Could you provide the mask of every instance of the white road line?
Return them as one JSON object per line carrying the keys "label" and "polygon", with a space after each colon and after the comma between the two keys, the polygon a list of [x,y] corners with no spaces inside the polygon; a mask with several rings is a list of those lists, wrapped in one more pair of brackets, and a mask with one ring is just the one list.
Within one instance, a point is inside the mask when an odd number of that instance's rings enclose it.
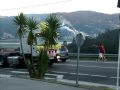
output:
{"label": "white road line", "polygon": [[[58,79],[63,79],[63,75],[53,74],[46,73],[45,75],[50,75],[54,76]],[[30,74],[28,72],[18,71],[9,71],[13,73],[26,74]]]}
{"label": "white road line", "polygon": [[[78,75],[86,76],[99,77],[104,77],[105,78],[109,76],[101,75],[92,75],[84,73],[78,73]],[[58,73],[65,74],[76,75],[76,73],[64,72],[63,73],[58,71],[50,71],[56,73],[60,74]],[[112,78],[117,78],[115,77],[109,77]]]}
{"label": "white road line", "polygon": [[12,75],[0,74],[0,77],[3,78],[10,78]]}
{"label": "white road line", "polygon": [[[63,74],[67,74],[76,75],[76,73],[66,72],[53,71],[50,72],[58,73],[59,75],[59,73]],[[88,74],[82,73],[78,73],[78,75],[90,75]]]}
{"label": "white road line", "polygon": [[56,79],[63,79],[63,77],[64,75],[52,74],[47,73],[44,75],[49,75],[56,76]]}
{"label": "white road line", "polygon": [[84,65],[80,65],[78,66],[87,67],[97,68],[101,68],[112,69],[117,69],[117,67],[107,67],[95,66],[88,66]]}
{"label": "white road line", "polygon": [[49,75],[56,76],[57,79],[63,79],[63,77],[64,75],[52,74],[47,73],[44,75]]}
{"label": "white road line", "polygon": [[70,73],[68,74],[76,75],[76,73]]}
{"label": "white road line", "polygon": [[29,72],[24,72],[26,71],[22,72],[24,71],[9,71],[13,73],[25,74],[29,74]]}
{"label": "white road line", "polygon": [[116,79],[117,79],[117,77],[111,77],[109,78]]}
{"label": "white road line", "polygon": [[57,75],[57,79],[63,79],[64,75]]}
{"label": "white road line", "polygon": [[[76,75],[76,73],[70,73],[70,72],[59,72],[59,71],[50,71],[58,74],[50,74],[50,73],[47,73],[45,75],[51,75],[56,77],[56,79],[63,79],[64,75],[63,74],[71,74],[71,75]],[[86,73],[78,73],[78,75],[82,75],[82,76],[103,77],[105,78],[109,76],[105,76],[105,75],[90,75],[90,74],[86,74]],[[12,73],[19,73],[19,74],[28,74],[28,72],[22,72],[22,71],[11,71]],[[4,74],[2,75],[2,74],[0,74],[0,77],[9,77],[13,75],[7,75],[7,76],[5,76]],[[117,77],[109,77],[113,79],[116,79]],[[59,74],[59,75],[58,75]],[[61,75],[60,75],[61,74]]]}
{"label": "white road line", "polygon": [[56,79],[54,78],[44,77],[44,79],[49,80]]}
{"label": "white road line", "polygon": [[64,72],[56,71],[51,71],[51,72],[55,73],[59,73],[66,74],[70,72]]}
{"label": "white road line", "polygon": [[100,77],[106,77],[108,76],[100,75],[91,75],[89,76]]}
{"label": "white road line", "polygon": [[[89,66],[83,65],[79,65],[77,66],[82,67],[95,68],[99,68],[112,69],[117,69],[117,67],[109,67],[97,66]],[[76,67],[76,65],[74,64],[54,64],[57,65],[68,66],[72,66]]]}
{"label": "white road line", "polygon": [[78,74],[78,75],[89,76],[89,74],[79,73]]}
{"label": "white road line", "polygon": [[[79,73],[78,74],[78,75],[89,76],[89,74]],[[76,73],[70,73],[68,74],[75,75],[76,75]]]}
{"label": "white road line", "polygon": [[[117,77],[111,77],[109,78],[116,79],[117,79]],[[120,78],[120,77],[119,76],[119,78]]]}

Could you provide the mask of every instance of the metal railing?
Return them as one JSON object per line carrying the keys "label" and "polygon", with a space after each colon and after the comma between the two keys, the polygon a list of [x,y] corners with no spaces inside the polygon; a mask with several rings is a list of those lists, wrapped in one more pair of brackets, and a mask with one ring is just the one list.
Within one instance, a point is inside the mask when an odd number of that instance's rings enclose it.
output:
{"label": "metal railing", "polygon": [[[98,57],[98,54],[90,54],[84,53],[80,53],[80,56],[83,57]],[[103,54],[107,57],[118,57],[118,54]],[[75,53],[69,53],[69,56],[77,56],[79,54]]]}

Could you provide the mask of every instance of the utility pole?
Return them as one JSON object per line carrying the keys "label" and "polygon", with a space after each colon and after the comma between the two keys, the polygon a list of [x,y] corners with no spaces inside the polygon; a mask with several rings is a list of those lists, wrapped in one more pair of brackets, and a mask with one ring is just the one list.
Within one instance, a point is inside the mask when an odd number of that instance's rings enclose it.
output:
{"label": "utility pole", "polygon": [[[119,51],[118,51],[118,68],[117,68],[117,82],[116,82],[116,90],[119,90],[119,77],[120,75],[119,75],[120,74],[120,70],[119,70],[120,69],[120,25],[119,25],[119,48],[118,49],[119,49]],[[120,0],[118,0],[118,5],[117,6],[118,8],[120,8]],[[120,21],[120,12],[119,12],[119,21]],[[120,24],[120,23],[119,24]]]}

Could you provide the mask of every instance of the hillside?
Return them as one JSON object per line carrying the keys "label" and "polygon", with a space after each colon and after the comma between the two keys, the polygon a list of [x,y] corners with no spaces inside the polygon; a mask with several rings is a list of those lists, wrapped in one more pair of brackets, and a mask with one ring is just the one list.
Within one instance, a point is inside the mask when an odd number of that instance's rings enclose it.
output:
{"label": "hillside", "polygon": [[[72,28],[76,29],[76,30],[84,32],[89,35],[94,35],[94,36],[99,33],[104,31],[106,29],[112,29],[118,27],[118,22],[119,22],[118,18],[118,14],[106,14],[97,12],[87,11],[76,11],[78,12],[64,13],[57,13],[60,17],[61,21],[65,24],[72,30]],[[5,33],[3,32],[11,34],[16,37],[16,32],[17,28],[13,22],[13,16],[9,17],[0,17],[0,37],[3,37],[3,33]],[[35,17],[35,19],[39,22],[45,18],[46,16],[46,14],[31,14],[26,16],[32,17],[31,16]],[[66,29],[66,31],[70,31],[68,30]]]}
{"label": "hillside", "polygon": [[118,22],[119,22],[118,18],[118,14],[107,14],[95,12],[89,11],[77,11],[79,12],[65,13],[60,13],[61,16],[67,20],[70,21],[70,22],[76,29],[84,32],[88,34],[88,35],[92,35],[96,34],[100,32],[102,32],[106,29],[109,29],[118,27]]}

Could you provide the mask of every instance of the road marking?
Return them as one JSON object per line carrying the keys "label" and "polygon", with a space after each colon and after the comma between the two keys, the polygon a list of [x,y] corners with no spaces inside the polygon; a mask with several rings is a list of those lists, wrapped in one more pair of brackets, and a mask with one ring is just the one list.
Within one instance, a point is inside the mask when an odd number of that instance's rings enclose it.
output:
{"label": "road marking", "polygon": [[[76,73],[66,72],[53,71],[50,72],[58,73],[59,75],[59,73],[63,74],[67,74],[76,75]],[[78,73],[78,75],[90,75],[88,74],[82,73]]]}
{"label": "road marking", "polygon": [[[86,76],[99,77],[107,78],[107,77],[115,79],[118,77],[111,77],[103,75],[92,75],[84,73],[78,73],[78,75]],[[59,75],[59,73],[63,74],[67,74],[76,75],[76,73],[64,72],[59,71],[61,72],[58,71],[52,71],[50,72],[58,73]]]}
{"label": "road marking", "polygon": [[65,72],[55,71],[51,71],[49,72],[57,73],[68,74],[70,72]]}
{"label": "road marking", "polygon": [[[76,75],[76,73],[64,72],[59,71],[61,72],[58,71],[49,71],[51,72],[58,73],[56,74],[52,74],[48,73],[44,74],[49,76],[50,75],[57,77],[55,78],[58,79],[63,79],[64,75],[60,75],[61,74],[67,74]],[[78,75],[88,76],[97,77],[104,77],[105,78],[109,76],[99,75],[92,75],[84,73],[78,73]],[[24,71],[25,72],[21,71],[9,71],[13,73],[26,74],[30,74],[28,72]],[[8,75],[0,74],[0,77],[11,77],[13,75]],[[110,77],[108,78],[116,79],[118,77]],[[45,77],[48,78],[50,77]],[[53,79],[52,77],[51,79]],[[58,75],[58,74],[59,74],[59,75]]]}
{"label": "road marking", "polygon": [[49,75],[56,76],[56,79],[63,79],[63,77],[64,75],[52,74],[47,73],[44,75]]}
{"label": "road marking", "polygon": [[76,73],[70,73],[68,74],[76,75]]}
{"label": "road marking", "polygon": [[[78,73],[78,75],[88,76],[90,74]],[[68,74],[76,75],[76,73],[70,73]]]}
{"label": "road marking", "polygon": [[57,79],[63,79],[64,75],[57,75]]}
{"label": "road marking", "polygon": [[[50,75],[54,76],[58,79],[62,79],[63,77],[63,75],[53,74],[46,73],[45,75]],[[25,74],[29,74],[29,72],[17,71],[9,71],[13,73]]]}
{"label": "road marking", "polygon": [[111,77],[109,78],[115,79],[118,77]]}
{"label": "road marking", "polygon": [[44,77],[44,79],[49,80],[56,79],[54,78]]}
{"label": "road marking", "polygon": [[0,77],[3,78],[10,78],[12,75],[0,74]]}
{"label": "road marking", "polygon": [[[111,77],[109,78],[116,79],[117,79],[117,77]],[[119,76],[119,78],[120,78],[120,77]]]}
{"label": "road marking", "polygon": [[[99,68],[112,69],[117,69],[117,67],[109,67],[97,66],[91,66],[81,65],[77,65],[80,67],[84,67],[95,68]],[[61,65],[68,66],[72,66],[76,67],[76,65],[72,64],[54,64],[57,65]]]}
{"label": "road marking", "polygon": [[17,71],[9,71],[13,73],[25,74],[29,74],[29,72]]}
{"label": "road marking", "polygon": [[79,73],[77,74],[80,75],[89,76],[89,74]]}
{"label": "road marking", "polygon": [[107,67],[95,66],[88,66],[84,65],[80,65],[78,66],[87,67],[96,68],[100,68],[113,69],[117,69],[117,67]]}
{"label": "road marking", "polygon": [[108,76],[100,75],[91,75],[89,76],[100,77],[106,77]]}

